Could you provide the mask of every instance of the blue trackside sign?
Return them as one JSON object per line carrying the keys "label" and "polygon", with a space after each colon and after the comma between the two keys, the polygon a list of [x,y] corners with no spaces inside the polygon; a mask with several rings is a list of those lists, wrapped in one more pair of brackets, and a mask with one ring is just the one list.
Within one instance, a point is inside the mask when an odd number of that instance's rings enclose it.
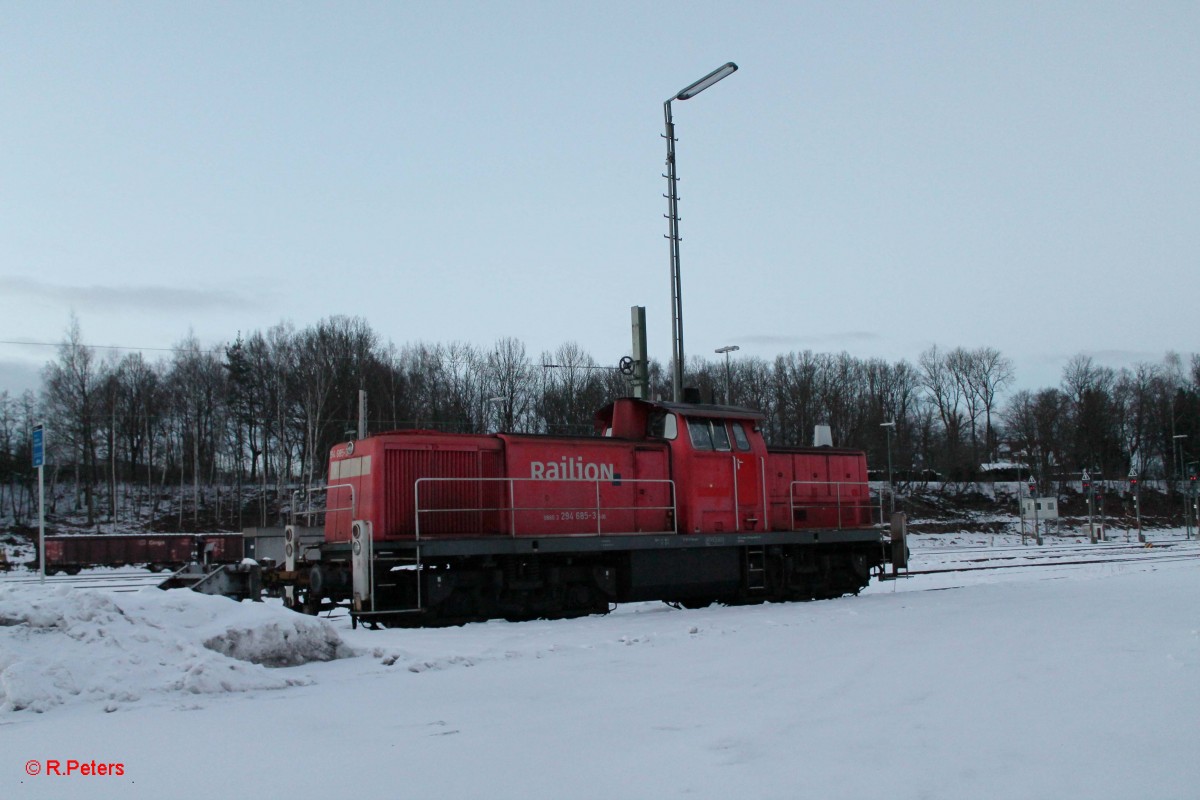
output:
{"label": "blue trackside sign", "polygon": [[44,466],[45,460],[44,435],[44,430],[42,425],[38,425],[33,428],[32,445],[32,453],[33,467],[36,468]]}

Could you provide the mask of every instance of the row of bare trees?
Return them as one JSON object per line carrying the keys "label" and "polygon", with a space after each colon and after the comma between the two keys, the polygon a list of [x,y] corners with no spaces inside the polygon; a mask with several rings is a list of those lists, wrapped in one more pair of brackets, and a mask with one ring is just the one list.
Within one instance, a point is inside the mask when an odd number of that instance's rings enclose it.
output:
{"label": "row of bare trees", "polygon": [[1200,460],[1200,357],[1193,355],[1187,364],[1177,354],[1168,354],[1160,364],[1139,364],[1130,369],[1115,370],[1098,365],[1088,356],[1075,356],[1064,369],[1061,386],[1037,391],[1021,390],[1008,399],[1002,418],[1007,436],[1041,480],[1050,483],[1072,472],[1088,471],[1095,479],[1123,479],[1131,475],[1168,481],[1173,488],[1196,471],[1195,462]]}
{"label": "row of bare trees", "polygon": [[[138,352],[102,354],[86,344],[75,320],[45,371],[41,395],[0,396],[0,515],[21,524],[30,514],[29,432],[36,419],[46,420],[53,480],[69,479],[71,503],[91,524],[126,514],[172,519],[178,526],[271,524],[289,487],[321,480],[330,446],[355,434],[360,389],[368,393],[367,425],[371,431],[413,427],[462,432],[503,431],[590,435],[594,411],[629,391],[625,376],[570,343],[532,359],[520,341],[504,338],[487,350],[466,344],[384,344],[362,318],[333,317],[301,330],[287,323],[239,337],[221,349],[205,349],[190,333],[165,357],[153,362]],[[808,445],[815,424],[829,424],[836,444],[867,449],[871,463],[882,470],[890,450],[898,478],[968,481],[980,476],[984,465],[1005,458],[1021,460],[1044,480],[1062,479],[1084,468],[1106,474],[1174,475],[1171,455],[1180,435],[1200,436],[1200,359],[1168,355],[1162,362],[1114,372],[1081,355],[1069,362],[1060,387],[1006,394],[1015,381],[1012,363],[994,348],[941,350],[935,347],[921,354],[916,364],[809,351],[727,362],[692,359],[686,378],[706,398],[762,410],[766,439],[776,445]],[[669,396],[665,368],[651,363],[651,394]]]}

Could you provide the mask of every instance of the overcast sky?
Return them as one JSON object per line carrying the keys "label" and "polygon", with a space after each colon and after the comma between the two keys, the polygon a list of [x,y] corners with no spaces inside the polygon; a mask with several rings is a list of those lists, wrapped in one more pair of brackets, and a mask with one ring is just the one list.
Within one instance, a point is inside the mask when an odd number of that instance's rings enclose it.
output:
{"label": "overcast sky", "polygon": [[[190,331],[212,345],[288,319],[301,327],[333,314],[360,315],[386,340],[491,343],[504,336],[521,338],[532,356],[574,340],[605,364],[630,351],[629,308],[647,306],[651,354],[666,363],[670,353],[670,295],[662,101],[728,60],[741,70],[696,98],[673,104],[678,144],[686,352],[715,359],[714,348],[730,344],[761,358],[804,349],[913,360],[929,345],[997,348],[1014,360],[1021,386],[1057,385],[1065,360],[1084,352],[1113,367],[1199,351],[1200,161],[1200,3],[706,3],[700,2],[66,3],[0,2],[0,341],[58,342],[74,309],[89,343],[167,349]],[[25,389],[54,348],[0,343],[0,391]]]}

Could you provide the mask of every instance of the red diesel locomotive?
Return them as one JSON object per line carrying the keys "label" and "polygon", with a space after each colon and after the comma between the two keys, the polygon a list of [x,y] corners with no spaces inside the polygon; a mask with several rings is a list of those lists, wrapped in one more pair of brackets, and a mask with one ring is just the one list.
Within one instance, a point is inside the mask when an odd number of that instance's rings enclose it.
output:
{"label": "red diesel locomotive", "polygon": [[299,542],[313,532],[295,524],[286,531],[286,569],[280,573],[289,605],[313,613],[327,603],[350,602],[353,619],[401,624],[438,624],[498,617],[520,619],[606,612],[613,602],[659,600],[691,606],[834,597],[859,591],[887,558],[877,502],[870,496],[864,452],[837,448],[767,448],[760,432],[761,413],[727,406],[650,402],[626,397],[598,412],[595,436],[473,435],[410,431],[384,433],[333,447],[325,488],[323,542],[304,548]]}

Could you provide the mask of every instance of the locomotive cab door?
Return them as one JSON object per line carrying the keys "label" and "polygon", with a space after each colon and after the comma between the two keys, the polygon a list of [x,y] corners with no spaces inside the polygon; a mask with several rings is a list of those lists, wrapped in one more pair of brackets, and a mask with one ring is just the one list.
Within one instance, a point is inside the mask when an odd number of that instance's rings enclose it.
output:
{"label": "locomotive cab door", "polygon": [[758,453],[754,452],[751,439],[746,430],[743,421],[735,419],[727,421],[732,448],[738,530],[753,532],[763,531],[767,528],[763,507],[764,458]]}
{"label": "locomotive cab door", "polygon": [[691,510],[688,532],[703,533],[746,531],[762,531],[764,526],[761,510],[762,478],[761,457],[754,452],[750,439],[740,420],[690,416],[686,418],[688,442],[690,446],[691,478],[690,482]]}
{"label": "locomotive cab door", "polygon": [[667,478],[669,474],[667,451],[661,448],[637,447],[634,452],[634,477],[638,482],[632,485],[634,513],[633,531],[639,533],[672,531],[676,524],[670,513],[676,501]]}

